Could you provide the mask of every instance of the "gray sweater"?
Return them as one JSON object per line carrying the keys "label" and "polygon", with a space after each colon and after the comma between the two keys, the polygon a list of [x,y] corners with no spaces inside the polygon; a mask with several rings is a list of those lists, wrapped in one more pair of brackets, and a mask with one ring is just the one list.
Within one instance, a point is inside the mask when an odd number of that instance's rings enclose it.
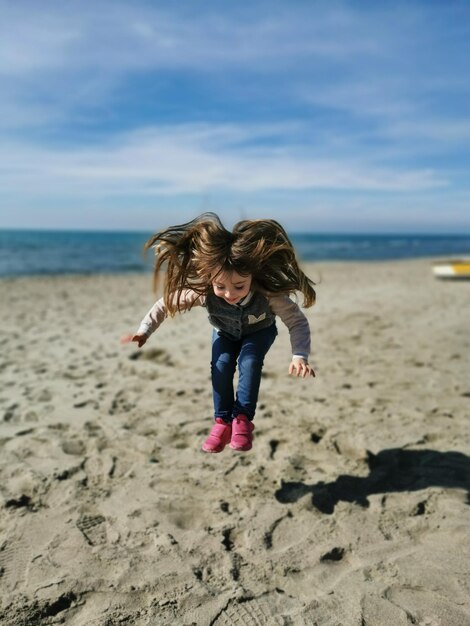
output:
{"label": "gray sweater", "polygon": [[[278,315],[289,330],[293,356],[307,359],[310,352],[310,327],[306,317],[295,302],[285,295],[279,295],[252,290],[242,301],[236,304],[229,304],[222,298],[217,297],[213,292],[209,292],[207,296],[200,296],[192,290],[186,290],[181,295],[180,303],[183,310],[196,306],[203,306],[207,309],[210,323],[217,329],[219,333],[233,340],[237,340],[244,336],[273,324]],[[149,336],[156,330],[167,317],[167,313],[163,298],[160,298],[149,311],[140,324],[137,333]]]}

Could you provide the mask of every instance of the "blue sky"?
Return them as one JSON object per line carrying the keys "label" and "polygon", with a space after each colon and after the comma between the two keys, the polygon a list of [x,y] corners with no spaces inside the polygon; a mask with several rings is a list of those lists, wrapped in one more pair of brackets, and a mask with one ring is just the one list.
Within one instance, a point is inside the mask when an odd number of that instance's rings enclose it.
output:
{"label": "blue sky", "polygon": [[290,229],[329,232],[470,232],[470,85],[468,63],[470,56],[470,1],[321,2],[304,0],[235,2],[230,0],[161,2],[0,0],[0,227],[19,227],[148,230],[189,219],[206,209],[218,212],[228,225],[243,217],[274,217]]}

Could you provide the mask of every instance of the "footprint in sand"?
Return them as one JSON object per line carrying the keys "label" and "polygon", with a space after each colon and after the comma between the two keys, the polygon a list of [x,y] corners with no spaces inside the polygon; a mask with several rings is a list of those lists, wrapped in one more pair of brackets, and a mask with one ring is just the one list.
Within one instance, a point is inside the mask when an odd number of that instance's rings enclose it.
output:
{"label": "footprint in sand", "polygon": [[2,586],[13,589],[25,582],[27,570],[30,564],[32,556],[32,550],[29,541],[22,536],[17,539],[11,539],[4,543],[0,549],[0,577],[2,581]]}
{"label": "footprint in sand", "polygon": [[420,624],[432,626],[439,626],[442,624],[470,624],[470,612],[468,608],[456,606],[447,598],[442,596],[434,590],[427,590],[420,587],[404,586],[400,587],[396,586],[386,591],[386,598],[394,605],[403,609],[410,618],[408,623]]}
{"label": "footprint in sand", "polygon": [[390,624],[394,626],[409,626],[410,622],[408,619],[407,614],[403,609],[386,599],[375,595],[366,595],[362,601],[362,624]]}
{"label": "footprint in sand", "polygon": [[[215,626],[232,626],[236,624],[238,626],[270,626],[274,624],[280,624],[293,623],[290,618],[296,611],[295,602],[283,593],[276,591],[271,591],[259,598],[231,600],[227,606],[217,617],[214,622],[210,622]],[[283,620],[285,616],[289,621]]]}
{"label": "footprint in sand", "polygon": [[89,487],[99,488],[107,485],[107,484],[113,477],[116,468],[117,458],[107,451],[103,451],[98,454],[92,454],[85,459],[84,468],[87,478],[87,483]]}
{"label": "footprint in sand", "polygon": [[64,440],[61,445],[62,449],[65,454],[76,456],[81,456],[85,453],[86,449],[85,443],[80,439],[71,439],[69,440]]}
{"label": "footprint in sand", "polygon": [[136,407],[135,402],[130,401],[127,396],[126,391],[122,390],[115,395],[112,401],[110,409],[108,411],[109,415],[113,415],[123,413],[127,413]]}
{"label": "footprint in sand", "polygon": [[326,432],[326,428],[322,427],[318,427],[311,433],[310,438],[311,440],[314,444],[318,444],[323,438]]}
{"label": "footprint in sand", "polygon": [[103,544],[107,542],[106,519],[103,515],[83,515],[77,522],[77,527],[82,533],[89,545],[94,546]]}
{"label": "footprint in sand", "polygon": [[335,595],[326,595],[316,599],[303,611],[302,615],[303,621],[298,622],[304,626],[345,626],[346,624],[354,626],[367,623],[361,620],[361,610],[358,602],[357,604],[345,597],[337,596],[335,592]]}
{"label": "footprint in sand", "polygon": [[129,356],[130,360],[150,361],[157,364],[173,367],[174,364],[166,350],[158,348],[151,348],[147,349],[135,351]]}

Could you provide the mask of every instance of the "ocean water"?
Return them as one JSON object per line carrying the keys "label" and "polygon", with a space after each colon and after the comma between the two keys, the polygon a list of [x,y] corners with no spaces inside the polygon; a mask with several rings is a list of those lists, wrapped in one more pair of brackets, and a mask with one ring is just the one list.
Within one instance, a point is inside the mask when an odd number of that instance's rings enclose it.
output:
{"label": "ocean water", "polygon": [[[0,230],[0,276],[112,273],[145,272],[151,270],[153,258],[151,250],[144,259],[142,251],[143,245],[152,233],[55,231]],[[370,261],[430,257],[443,257],[470,256],[470,235],[407,235],[329,234],[289,233],[301,260],[314,261],[335,260],[348,261]]]}

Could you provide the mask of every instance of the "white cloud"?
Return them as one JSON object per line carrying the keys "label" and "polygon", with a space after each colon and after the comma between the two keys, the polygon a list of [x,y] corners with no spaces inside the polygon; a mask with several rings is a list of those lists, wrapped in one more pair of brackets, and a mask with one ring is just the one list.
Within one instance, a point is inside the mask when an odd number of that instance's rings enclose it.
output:
{"label": "white cloud", "polygon": [[[32,193],[55,189],[55,193],[94,193],[115,195],[124,191],[140,194],[177,194],[225,190],[248,192],[276,189],[297,190],[317,188],[379,190],[400,192],[445,186],[447,182],[430,169],[399,170],[373,167],[370,163],[351,162],[340,158],[316,158],[300,148],[284,143],[282,149],[256,146],[257,139],[275,134],[272,126],[261,127],[226,125],[185,125],[181,127],[148,128],[116,137],[108,145],[76,149],[48,149],[16,144],[7,145],[0,157],[0,166],[12,189],[18,185]],[[253,144],[242,145],[249,138]],[[281,126],[278,132],[282,134],[284,130]]]}
{"label": "white cloud", "polygon": [[266,62],[290,62],[307,57],[346,59],[356,54],[381,54],[383,43],[369,27],[370,21],[366,13],[359,15],[338,5],[334,7],[320,3],[314,7],[298,3],[287,6],[283,3],[254,3],[251,7],[225,4],[222,11],[219,3],[196,8],[193,3],[182,2],[172,6],[160,3],[159,7],[141,3],[111,2],[99,1],[92,4],[45,2],[39,6],[35,1],[4,7],[0,29],[0,71],[5,74],[55,69],[61,66],[70,68],[97,67],[122,71],[134,68],[187,66],[204,70],[225,64],[243,65],[255,61],[259,68]]}
{"label": "white cloud", "polygon": [[425,140],[436,143],[436,148],[442,150],[444,144],[460,144],[467,147],[470,139],[470,116],[466,119],[449,119],[445,120],[437,118],[420,119],[412,121],[404,120],[398,120],[392,123],[383,131],[392,138],[409,138]]}

